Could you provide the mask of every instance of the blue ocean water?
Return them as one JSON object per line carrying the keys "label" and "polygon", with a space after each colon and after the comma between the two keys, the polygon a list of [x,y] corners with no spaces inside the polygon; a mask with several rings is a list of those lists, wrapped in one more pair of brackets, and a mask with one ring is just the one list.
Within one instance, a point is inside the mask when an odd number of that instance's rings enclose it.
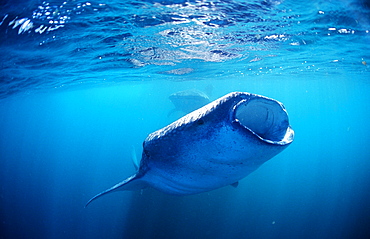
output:
{"label": "blue ocean water", "polygon": [[[224,0],[162,0],[92,1],[67,0],[63,1],[3,0],[0,4],[0,138],[0,238],[289,238],[370,238],[370,208],[369,111],[367,105],[370,100],[370,3],[364,0],[323,1],[271,0],[260,1]],[[130,158],[133,146],[139,156],[142,142],[148,134],[176,120],[182,113],[168,114],[175,107],[167,97],[175,92],[190,89],[205,91],[212,100],[234,91],[244,91],[268,96],[284,103],[296,134],[293,144],[240,182],[238,188],[226,187],[206,193],[182,197],[167,195],[151,189],[135,192],[112,193],[84,208],[85,203],[94,195],[136,172]]]}

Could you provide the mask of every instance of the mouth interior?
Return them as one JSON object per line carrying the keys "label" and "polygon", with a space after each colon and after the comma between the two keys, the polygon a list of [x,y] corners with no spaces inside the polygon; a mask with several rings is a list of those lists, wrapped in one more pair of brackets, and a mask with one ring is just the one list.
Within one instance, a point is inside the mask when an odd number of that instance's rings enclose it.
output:
{"label": "mouth interior", "polygon": [[235,114],[235,118],[239,121],[240,124],[252,131],[259,136],[264,139],[275,141],[279,141],[283,139],[289,126],[288,116],[282,105],[276,101],[270,99],[260,98],[255,98],[247,101],[243,101],[237,106]]}

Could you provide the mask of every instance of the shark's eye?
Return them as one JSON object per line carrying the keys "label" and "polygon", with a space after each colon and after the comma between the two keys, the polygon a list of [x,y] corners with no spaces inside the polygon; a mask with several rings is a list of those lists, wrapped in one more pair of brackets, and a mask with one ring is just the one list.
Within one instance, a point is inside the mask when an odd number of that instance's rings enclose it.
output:
{"label": "shark's eye", "polygon": [[199,119],[197,122],[198,125],[203,125],[204,124],[204,120],[203,119]]}
{"label": "shark's eye", "polygon": [[269,99],[263,98],[251,98],[253,99],[241,101],[236,107],[235,117],[240,123],[240,124],[249,129],[261,137],[270,140],[277,141],[281,140],[284,136],[287,128],[289,124],[288,120],[288,116],[282,105],[275,101]]}

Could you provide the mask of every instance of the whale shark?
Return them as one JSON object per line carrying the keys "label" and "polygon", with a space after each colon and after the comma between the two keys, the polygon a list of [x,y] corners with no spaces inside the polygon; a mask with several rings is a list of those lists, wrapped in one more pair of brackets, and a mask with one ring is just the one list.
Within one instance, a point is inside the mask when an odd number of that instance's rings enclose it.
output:
{"label": "whale shark", "polygon": [[154,188],[165,193],[176,195],[187,195],[205,192],[229,185],[236,186],[239,181],[254,171],[267,161],[279,153],[292,143],[294,138],[294,132],[289,123],[289,117],[283,104],[273,99],[260,95],[243,92],[232,92],[184,116],[171,124],[148,135],[143,144],[143,149],[139,167],[136,173],[121,182],[91,198],[87,203],[85,207],[98,198],[112,192],[128,190],[139,190],[149,187]]}
{"label": "whale shark", "polygon": [[189,113],[209,103],[210,101],[208,95],[200,91],[195,89],[190,89],[192,90],[186,90],[177,92],[172,94],[168,97],[170,101],[174,104],[175,108],[170,111],[167,116],[169,117],[170,116],[174,113],[180,111],[180,112]]}

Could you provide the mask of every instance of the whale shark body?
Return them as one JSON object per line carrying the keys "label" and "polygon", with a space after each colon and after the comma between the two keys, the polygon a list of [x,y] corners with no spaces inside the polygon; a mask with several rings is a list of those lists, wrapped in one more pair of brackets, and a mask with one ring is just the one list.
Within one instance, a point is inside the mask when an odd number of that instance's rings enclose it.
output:
{"label": "whale shark body", "polygon": [[228,185],[237,185],[238,181],[250,174],[268,160],[282,151],[293,141],[294,132],[289,123],[288,115],[283,104],[273,99],[258,95],[242,92],[232,92],[188,114],[167,126],[150,134],[143,143],[143,150],[139,168],[135,174],[107,190],[96,195],[87,202],[86,206],[99,197],[112,192],[126,190],[139,190],[148,187],[152,187],[165,193],[177,195],[187,195],[200,193],[212,190]]}

